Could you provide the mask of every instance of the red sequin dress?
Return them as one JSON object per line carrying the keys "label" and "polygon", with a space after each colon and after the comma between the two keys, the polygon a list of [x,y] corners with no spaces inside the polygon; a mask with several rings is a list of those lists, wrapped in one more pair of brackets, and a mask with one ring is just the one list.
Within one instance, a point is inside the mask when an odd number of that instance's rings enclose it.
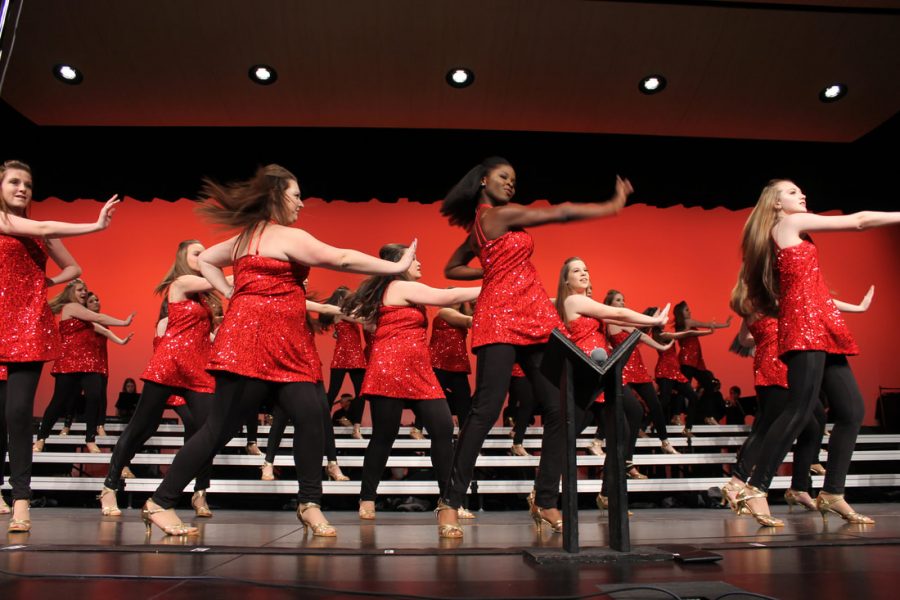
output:
{"label": "red sequin dress", "polygon": [[59,322],[59,330],[61,338],[61,351],[51,370],[52,375],[76,373],[98,373],[104,376],[108,376],[108,360],[106,348],[106,338],[96,333],[92,323],[75,318],[70,318]]}
{"label": "red sequin dress", "polygon": [[302,323],[303,333],[307,343],[302,347],[306,355],[306,359],[310,365],[309,369],[314,373],[316,383],[323,381],[323,365],[316,346],[315,333],[310,327],[305,318]]}
{"label": "red sequin dress", "polygon": [[0,234],[0,363],[19,362],[45,362],[55,359],[59,355],[60,341],[57,325],[47,302],[47,290],[45,270],[48,255],[43,241],[27,237],[12,236]]}
{"label": "red sequin dress", "polygon": [[344,320],[340,320],[334,325],[336,342],[330,369],[365,369],[367,364],[361,341],[361,328],[359,324]]}
{"label": "red sequin dress", "polygon": [[778,320],[772,317],[765,316],[756,320],[752,323],[748,324],[748,328],[754,339],[755,344],[754,363],[754,385],[758,387],[767,386],[776,386],[787,388],[787,366],[779,359],[778,344]]}
{"label": "red sequin dress", "polygon": [[515,363],[513,366],[511,373],[511,377],[518,378],[522,378],[526,377],[526,375],[519,364]]}
{"label": "red sequin dress", "polygon": [[[645,366],[638,347],[634,347],[626,363],[623,367],[623,384],[633,384],[651,383],[653,380]],[[617,347],[625,341],[631,333],[623,330],[618,333],[610,336],[610,341],[613,348]]]}
{"label": "red sequin dress", "polygon": [[842,355],[854,355],[860,352],[840,312],[834,304],[820,269],[816,246],[807,240],[797,245],[777,250],[777,264],[781,295],[779,299],[778,348],[779,356],[794,350],[813,350]]}
{"label": "red sequin dress", "polygon": [[702,371],[708,370],[703,359],[701,345],[698,337],[693,336],[680,339],[679,342],[680,350],[678,358],[682,365],[690,366]]}
{"label": "red sequin dress", "polygon": [[419,306],[382,306],[379,310],[378,323],[371,349],[371,354],[361,392],[365,396],[375,396],[419,400],[445,399],[445,395],[432,369],[427,340],[427,316],[424,308]]}
{"label": "red sequin dress", "polygon": [[308,266],[257,255],[243,255],[234,262],[234,290],[228,311],[216,337],[207,369],[211,371],[224,371],[248,377],[277,382],[316,382],[318,374],[309,360],[308,337],[303,333],[306,310],[306,299],[302,284],[309,271]]}
{"label": "red sequin dress", "polygon": [[493,240],[487,239],[480,225],[482,213],[487,208],[483,205],[477,208],[474,230],[479,247],[479,257],[483,270],[482,289],[477,301],[473,317],[472,349],[485,345],[497,343],[519,345],[531,345],[545,343],[554,328],[565,329],[546,292],[540,282],[536,269],[530,260],[535,246],[530,235],[523,230],[510,231]]}
{"label": "red sequin dress", "polygon": [[668,349],[664,351],[658,351],[658,360],[654,374],[656,379],[668,379],[687,384],[688,380],[683,374],[680,369],[681,364],[678,357],[678,350],[674,344]]}
{"label": "red sequin dress", "polygon": [[[178,302],[168,302],[168,323],[164,333],[154,345],[154,354],[140,378],[166,386],[186,389],[201,393],[214,393],[214,382],[212,376],[206,371],[211,349],[210,334],[212,330],[212,315],[204,299],[200,296],[199,300],[189,299]],[[175,406],[182,404],[184,400],[169,404]]]}
{"label": "red sequin dress", "polygon": [[436,316],[432,322],[432,332],[429,345],[432,367],[443,371],[470,373],[471,368],[466,347],[466,341],[468,333],[467,328],[455,327],[442,318]]}
{"label": "red sequin dress", "polygon": [[[603,331],[603,323],[595,318],[582,315],[575,319],[566,323],[566,327],[568,331],[570,339],[583,351],[589,355],[594,349],[601,348],[607,351],[607,355],[611,353],[612,349]],[[604,392],[600,392],[599,397],[594,401],[599,402],[604,402]]]}
{"label": "red sequin dress", "polygon": [[8,379],[8,371],[6,366],[4,365],[0,365],[0,381],[7,381]]}

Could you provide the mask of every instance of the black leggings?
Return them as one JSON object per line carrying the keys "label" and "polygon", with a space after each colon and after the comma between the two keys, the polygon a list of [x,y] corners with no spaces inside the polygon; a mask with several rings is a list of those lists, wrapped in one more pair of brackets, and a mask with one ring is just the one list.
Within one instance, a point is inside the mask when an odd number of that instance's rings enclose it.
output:
{"label": "black leggings", "polygon": [[32,464],[32,419],[35,395],[43,366],[43,362],[28,362],[26,363],[7,363],[8,377],[6,384],[6,394],[2,397],[0,410],[4,411],[7,431],[10,472],[9,482],[12,488],[11,500],[30,500],[31,496],[30,488]]}
{"label": "black leggings", "polygon": [[[189,410],[182,419],[185,429],[185,442],[191,439],[207,420],[214,405],[214,394],[196,392],[145,380],[143,389],[131,419],[121,435],[112,453],[107,476],[104,483],[105,487],[117,490],[122,486],[121,473],[146,442],[157,430],[161,422],[167,399],[172,395],[185,397]],[[212,456],[197,473],[194,490],[209,489],[212,465]],[[179,415],[185,407],[180,407]]]}
{"label": "black leggings", "polygon": [[163,508],[170,508],[176,505],[180,495],[188,483],[234,434],[250,410],[257,411],[263,399],[272,395],[294,423],[295,429],[293,452],[298,478],[298,503],[320,502],[322,493],[321,460],[323,442],[322,421],[322,403],[317,397],[316,384],[305,382],[280,383],[245,377],[220,370],[214,374],[216,385],[214,409],[202,427],[176,455],[171,467],[153,497],[153,502]]}
{"label": "black leggings", "polygon": [[667,427],[667,421],[665,417],[665,412],[668,407],[668,399],[666,399],[666,408],[664,409],[652,383],[647,382],[643,383],[631,383],[629,385],[644,401],[647,406],[650,418],[658,437],[662,441],[668,440]]}
{"label": "black leggings", "polygon": [[6,392],[7,380],[0,380],[0,487],[4,482],[4,478],[7,448],[7,429],[5,409],[6,405]]}
{"label": "black leggings", "polygon": [[845,356],[828,354],[822,351],[793,351],[782,357],[788,368],[788,398],[783,411],[774,421],[762,441],[760,454],[748,477],[747,483],[764,491],[768,490],[772,478],[793,443],[813,415],[819,400],[820,391],[824,391],[830,403],[830,413],[836,422],[829,440],[827,470],[822,490],[831,494],[842,494],[858,432],[864,416],[864,402]]}
{"label": "black leggings", "polygon": [[38,435],[38,440],[45,440],[50,434],[53,427],[59,418],[64,417],[70,402],[83,390],[85,395],[86,442],[95,442],[96,432],[101,401],[105,388],[103,375],[99,373],[61,373],[55,375],[55,382],[54,393],[42,419]]}
{"label": "black leggings", "polygon": [[463,427],[471,409],[472,399],[472,394],[469,382],[469,376],[467,372],[448,371],[440,369],[434,369],[435,374],[440,384],[446,395],[447,402],[452,415],[457,417],[458,426]]}
{"label": "black leggings", "polygon": [[513,444],[523,444],[527,428],[531,422],[535,408],[535,399],[531,384],[526,377],[511,377],[508,391],[509,397],[509,404],[515,407],[514,418],[514,431]]}
{"label": "black leggings", "polygon": [[[269,432],[265,457],[265,462],[274,463],[289,417],[279,404],[275,404],[273,411],[273,420]],[[324,452],[329,462],[336,462],[337,458],[335,438],[333,424],[330,419],[330,409],[322,382],[316,382],[317,395],[323,404],[323,438],[325,443]]]}
{"label": "black leggings", "polygon": [[690,429],[700,420],[701,421],[707,417],[713,416],[709,399],[714,387],[713,379],[714,375],[711,371],[698,369],[694,367],[686,365],[681,365],[681,371],[689,381],[696,378],[702,389],[702,394],[699,398],[698,402],[693,402],[689,404],[685,428]]}
{"label": "black leggings", "polygon": [[450,472],[453,451],[452,447],[453,425],[451,413],[446,400],[408,400],[378,396],[370,396],[370,409],[372,414],[373,430],[364,457],[360,498],[363,501],[375,501],[377,493],[377,488],[385,468],[400,427],[402,411],[407,404],[423,422],[429,433],[431,444],[430,454],[437,481],[442,495]]}
{"label": "black leggings", "polygon": [[523,346],[507,344],[491,344],[477,349],[476,390],[472,408],[456,444],[450,476],[442,499],[449,505],[456,508],[461,507],[474,474],[475,463],[485,439],[499,416],[510,385],[510,375],[514,363],[519,363],[532,385],[537,401],[543,408],[543,424],[544,430],[538,475],[535,484],[537,506],[556,507],[559,496],[559,485],[563,467],[565,443],[558,388],[541,373],[540,366],[546,344]]}
{"label": "black leggings", "polygon": [[693,425],[696,418],[696,414],[699,404],[699,400],[694,390],[688,382],[680,382],[676,380],[665,378],[657,378],[657,382],[659,389],[660,402],[664,405],[668,404],[671,400],[673,389],[678,393],[676,402],[672,404],[671,416],[685,412],[689,415],[687,422]]}
{"label": "black leggings", "polygon": [[[643,409],[640,402],[628,386],[623,386],[623,408],[626,425],[626,435],[625,444],[626,454],[623,458],[625,462],[631,463],[643,417]],[[594,439],[602,440],[606,438],[605,426],[606,412],[608,406],[606,402],[600,403],[594,402],[584,413],[579,426],[579,433],[592,423],[596,424],[597,428]]]}
{"label": "black leggings", "polygon": [[365,374],[365,369],[348,369],[332,368],[330,372],[329,384],[327,396],[327,404],[329,414],[330,408],[334,403],[337,398],[344,381],[345,375],[349,375],[354,391],[354,398],[351,402],[348,412],[348,417],[353,425],[361,424],[365,406],[365,400],[361,395],[361,390]]}

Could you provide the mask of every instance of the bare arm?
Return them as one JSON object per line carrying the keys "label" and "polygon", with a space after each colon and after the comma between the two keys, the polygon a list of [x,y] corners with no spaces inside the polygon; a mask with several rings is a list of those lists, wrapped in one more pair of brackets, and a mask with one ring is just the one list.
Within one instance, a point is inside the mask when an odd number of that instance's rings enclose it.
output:
{"label": "bare arm", "polygon": [[900,212],[863,211],[847,215],[833,215],[829,216],[810,213],[797,213],[785,216],[773,229],[773,237],[776,243],[782,248],[797,245],[801,242],[800,234],[807,232],[832,231],[858,231],[871,228],[900,224]]}
{"label": "bare arm", "polygon": [[733,317],[729,315],[724,323],[719,323],[714,320],[709,322],[704,322],[691,319],[686,319],[685,324],[687,328],[692,329],[702,328],[711,330],[725,328],[729,328]]}
{"label": "bare arm", "polygon": [[417,240],[413,240],[398,262],[383,260],[352,249],[342,249],[333,247],[321,242],[305,231],[291,228],[279,228],[278,233],[284,237],[285,246],[284,251],[287,258],[292,261],[307,265],[354,273],[376,275],[390,275],[404,273],[411,265],[416,252]]}
{"label": "bare arm", "polygon": [[873,284],[868,290],[862,301],[858,304],[847,303],[837,299],[833,299],[833,302],[840,311],[845,312],[857,313],[866,312],[870,306],[874,295],[875,287]]}
{"label": "bare arm", "polygon": [[61,270],[57,275],[47,278],[48,286],[56,285],[70,281],[80,276],[82,272],[81,268],[60,240],[52,239],[47,241],[47,250],[50,257],[53,261]]}
{"label": "bare arm", "polygon": [[181,275],[170,286],[167,295],[169,302],[180,302],[186,300],[188,295],[199,293],[208,292],[214,289],[211,283],[206,278],[194,275]]}
{"label": "bare arm", "polygon": [[135,333],[131,332],[124,339],[117,336],[110,330],[95,322],[93,326],[95,332],[107,338],[117,344],[122,345],[126,345],[133,337]]}
{"label": "bare arm", "polygon": [[92,233],[106,229],[109,225],[116,206],[120,202],[117,195],[113,195],[104,205],[96,222],[92,223],[72,223],[56,221],[38,221],[9,214],[0,215],[0,233],[8,235],[14,235],[34,237],[55,238],[73,237]]}
{"label": "bare arm", "polygon": [[227,298],[230,298],[233,292],[233,281],[229,282],[224,273],[223,268],[233,264],[233,251],[237,236],[215,245],[203,251],[198,258],[198,264],[202,275],[213,287]]}
{"label": "bare arm", "polygon": [[661,344],[648,335],[641,332],[640,337],[641,342],[659,351],[665,351],[672,347],[674,343],[674,339],[669,341],[665,344]]}
{"label": "bare arm", "polygon": [[124,319],[118,319],[102,313],[96,313],[77,303],[69,303],[64,306],[61,313],[61,318],[64,320],[68,318],[76,318],[83,321],[100,324],[107,327],[112,326],[128,326],[132,323],[135,313],[132,313]]}
{"label": "bare arm", "polygon": [[453,326],[459,328],[471,328],[472,324],[472,317],[464,314],[453,308],[443,308],[438,311],[437,316]]}
{"label": "bare arm", "polygon": [[743,319],[741,325],[737,338],[739,343],[742,347],[749,348],[755,348],[755,341],[752,335],[749,330],[748,324],[746,319]]}
{"label": "bare arm", "polygon": [[565,299],[566,313],[570,315],[582,315],[613,322],[617,325],[637,326],[642,327],[664,325],[668,317],[669,305],[667,305],[662,312],[655,316],[650,316],[625,308],[617,308],[596,301],[586,296],[580,295],[572,295]]}
{"label": "bare arm", "polygon": [[470,243],[470,239],[467,238],[453,253],[444,268],[444,274],[446,278],[453,280],[477,280],[483,278],[483,268],[468,266],[477,256]]}
{"label": "bare arm", "polygon": [[306,309],[308,312],[312,312],[329,315],[338,316],[342,315],[340,307],[328,304],[324,304],[308,300],[306,302]]}
{"label": "bare arm", "polygon": [[417,282],[407,281],[394,281],[389,285],[385,294],[384,303],[390,306],[402,306],[414,304],[419,305],[444,306],[450,306],[475,300],[480,292],[481,287],[440,289],[431,287]]}

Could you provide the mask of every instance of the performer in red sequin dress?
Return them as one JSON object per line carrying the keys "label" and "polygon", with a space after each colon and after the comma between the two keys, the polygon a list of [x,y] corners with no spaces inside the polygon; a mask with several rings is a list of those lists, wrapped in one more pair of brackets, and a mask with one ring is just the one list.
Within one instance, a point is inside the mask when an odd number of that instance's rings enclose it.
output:
{"label": "performer in red sequin dress", "polygon": [[[455,510],[461,507],[474,472],[475,461],[486,436],[500,414],[510,381],[509,374],[514,363],[519,362],[532,384],[538,403],[543,406],[544,434],[532,516],[537,524],[549,523],[554,532],[562,530],[562,515],[556,507],[564,458],[564,440],[558,392],[553,384],[540,373],[539,366],[551,330],[562,325],[530,260],[535,244],[524,228],[576,220],[613,216],[621,210],[632,189],[627,181],[617,179],[615,193],[610,201],[603,203],[565,204],[542,209],[510,204],[515,192],[515,172],[506,160],[495,157],[488,159],[470,171],[446,196],[441,211],[452,223],[468,230],[469,237],[453,254],[445,269],[446,276],[457,279],[483,279],[483,288],[473,316],[472,346],[477,356],[477,387],[470,415],[457,443],[450,483],[439,505],[439,534],[446,537],[462,537]],[[477,255],[482,268],[467,266]]]}
{"label": "performer in red sequin dress", "polygon": [[98,336],[93,324],[122,327],[130,325],[134,316],[134,312],[123,320],[89,310],[85,305],[88,292],[86,286],[79,278],[68,283],[64,291],[50,301],[51,310],[60,317],[59,328],[61,340],[60,356],[55,360],[51,373],[55,379],[53,396],[44,413],[34,448],[35,453],[44,450],[45,442],[57,420],[64,415],[67,407],[74,404],[74,399],[83,391],[85,396],[86,444],[89,452],[97,453],[101,451],[95,442],[97,430],[98,415],[106,389],[105,380],[108,375],[108,362],[106,354],[105,339]]}
{"label": "performer in red sequin dress", "polygon": [[[362,330],[360,324],[349,319],[324,314],[319,316],[319,323],[325,331],[333,326],[336,341],[331,366],[327,400],[329,408],[333,405],[339,394],[345,377],[349,375],[354,391],[354,396],[348,412],[348,418],[353,429],[353,438],[361,439],[360,428],[365,408],[365,400],[360,392],[364,378],[367,358],[362,345]],[[323,303],[341,307],[351,290],[345,286],[340,286]]]}
{"label": "performer in red sequin dress", "polygon": [[[690,432],[695,422],[700,403],[699,399],[682,371],[682,366],[679,357],[679,349],[675,346],[670,346],[666,350],[658,351],[658,360],[654,373],[659,392],[659,396],[663,404],[671,404],[671,424],[684,426],[686,432]],[[712,334],[712,330],[699,330],[691,329],[680,331],[671,331],[661,327],[654,327],[650,335],[661,344],[666,344],[671,341],[683,340],[689,337],[698,337]],[[683,414],[687,412],[687,422],[683,420]]]}
{"label": "performer in red sequin dress", "polygon": [[[198,258],[205,248],[197,239],[179,242],[173,264],[156,288],[156,293],[164,296],[152,357],[141,375],[144,385],[134,413],[113,451],[108,472],[100,498],[104,516],[117,516],[121,514],[115,504],[115,491],[121,488],[123,469],[158,428],[166,408],[177,408],[183,401],[188,413],[180,412],[185,430],[185,441],[190,440],[204,424],[213,408],[214,380],[205,370],[211,352],[211,340],[216,323],[222,314],[221,302],[208,281],[200,275]],[[197,475],[192,503],[198,517],[212,516],[207,504],[206,492],[210,484],[212,462],[211,457]]]}
{"label": "performer in red sequin dress", "polygon": [[[83,235],[103,230],[109,226],[118,199],[114,195],[101,209],[97,222],[80,224],[51,221],[36,221],[28,218],[28,209],[32,196],[32,176],[29,166],[18,161],[6,161],[0,168],[0,288],[0,315],[4,316],[0,321],[0,364],[8,368],[5,402],[0,409],[4,410],[7,418],[13,511],[8,528],[9,532],[25,532],[31,529],[29,510],[32,455],[31,423],[35,394],[44,362],[57,358],[59,350],[59,333],[46,299],[48,287],[72,280],[81,274],[81,269],[58,238]],[[49,257],[61,268],[60,274],[47,278],[46,262]]]}
{"label": "performer in red sequin dress", "polygon": [[[588,355],[598,348],[611,354],[612,348],[604,334],[605,324],[614,323],[619,327],[637,326],[644,327],[664,324],[668,316],[669,305],[655,316],[648,316],[624,307],[623,303],[616,305],[597,302],[587,295],[591,284],[588,266],[578,257],[570,257],[562,264],[557,287],[556,308],[560,317],[565,323],[573,342]],[[628,434],[625,444],[626,451],[623,460],[628,478],[646,478],[631,463],[643,412],[638,400],[627,386],[628,381],[623,374],[623,404]],[[589,425],[593,417],[599,417],[601,413],[592,410],[603,411],[601,394],[594,406],[598,409],[593,409],[580,417],[579,431]],[[593,418],[600,429],[604,423],[598,418]],[[605,506],[605,499],[600,496],[597,501]]]}
{"label": "performer in red sequin dress", "polygon": [[[714,409],[713,404],[714,374],[708,370],[702,355],[702,350],[698,336],[688,336],[678,340],[680,348],[678,358],[681,365],[681,370],[688,380],[696,379],[702,389],[697,409],[689,407],[688,418],[685,430],[689,436],[695,419],[702,419],[706,424],[715,425],[718,421],[713,417]],[[676,333],[684,331],[699,329],[713,330],[730,327],[731,322],[731,316],[727,317],[725,323],[719,323],[715,320],[707,322],[695,320],[687,303],[683,300],[676,304],[673,311],[674,315]]]}
{"label": "performer in red sequin dress", "polygon": [[[0,412],[0,465],[5,464],[7,451],[7,436],[6,413],[5,409],[6,401],[7,369],[5,365],[0,365],[0,407],[4,408]],[[11,510],[0,493],[0,514],[9,514]],[[0,487],[3,486],[5,469],[0,469]]]}
{"label": "performer in red sequin dress", "polygon": [[838,216],[825,216],[808,213],[805,194],[790,180],[773,180],[764,189],[745,226],[742,243],[743,265],[731,304],[739,303],[743,291],[747,306],[763,314],[778,314],[778,353],[787,366],[788,398],[783,412],[774,422],[761,443],[761,453],[736,501],[755,515],[761,523],[773,519],[769,514],[766,497],[771,480],[794,440],[808,421],[822,390],[828,398],[836,422],[829,440],[827,470],[822,488],[816,500],[816,507],[825,515],[831,511],[851,523],[867,524],[875,521],[855,512],[843,497],[845,481],[857,435],[864,415],[864,403],[846,357],[859,351],[830,293],[819,266],[816,248],[808,237],[810,232],[851,231],[900,223],[900,213],[864,212]]}
{"label": "performer in red sequin dress", "polygon": [[429,346],[434,372],[447,398],[448,404],[460,427],[463,427],[471,407],[472,394],[469,379],[471,368],[467,343],[468,332],[472,325],[472,308],[467,302],[454,307],[447,307],[440,309],[432,321],[432,330]]}
{"label": "performer in red sequin dress", "polygon": [[[295,424],[294,457],[298,479],[298,519],[317,536],[332,537],[337,533],[320,511],[323,407],[315,387],[317,372],[308,359],[307,340],[301,327],[306,314],[306,298],[302,284],[312,265],[356,273],[381,274],[405,272],[415,252],[415,242],[399,263],[380,260],[356,251],[329,247],[301,229],[291,227],[303,205],[296,177],[278,164],[260,168],[252,179],[223,186],[207,179],[201,194],[208,200],[199,208],[213,222],[240,230],[239,234],[206,250],[200,257],[200,270],[213,286],[231,300],[223,322],[218,331],[207,368],[215,378],[215,408],[199,432],[178,452],[163,482],[141,512],[148,528],[152,522],[171,535],[194,534],[197,530],[182,524],[172,509],[186,485],[233,435],[248,412],[257,411],[264,397],[275,398]],[[222,268],[234,265],[234,285],[225,278]]]}
{"label": "performer in red sequin dress", "polygon": [[[399,430],[403,406],[409,406],[422,421],[429,434],[431,442],[430,455],[439,487],[442,493],[450,470],[452,450],[453,422],[444,393],[433,370],[427,339],[427,319],[425,305],[448,306],[474,301],[481,288],[476,287],[441,289],[433,288],[417,282],[421,277],[421,265],[416,259],[404,274],[372,277],[364,281],[356,292],[346,300],[343,311],[352,317],[377,325],[362,391],[369,401],[372,415],[373,431],[364,458],[359,510],[360,519],[374,520],[377,489]],[[403,257],[406,247],[398,244],[389,244],[381,248],[380,258],[395,262]]]}

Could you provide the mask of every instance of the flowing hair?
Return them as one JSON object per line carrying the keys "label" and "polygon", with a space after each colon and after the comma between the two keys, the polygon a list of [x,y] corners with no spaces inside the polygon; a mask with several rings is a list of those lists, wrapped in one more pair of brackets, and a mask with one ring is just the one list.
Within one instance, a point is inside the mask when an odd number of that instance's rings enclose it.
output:
{"label": "flowing hair", "polygon": [[202,203],[197,209],[198,213],[212,223],[228,228],[241,230],[234,247],[235,257],[243,249],[256,225],[270,221],[283,225],[291,224],[291,213],[285,201],[285,193],[291,181],[297,181],[296,176],[282,166],[271,164],[264,167],[259,167],[252,178],[242,181],[220,184],[208,178],[204,179],[201,191]]}
{"label": "flowing hair", "polygon": [[[156,287],[154,293],[163,297],[158,320],[168,316],[168,301],[167,292],[172,283],[179,277],[186,275],[203,276],[189,266],[187,258],[188,249],[195,244],[201,244],[200,240],[190,239],[179,242],[174,262],[166,274]],[[196,294],[204,299],[213,317],[217,318],[222,316],[223,312],[221,300],[217,294],[211,291]]]}
{"label": "flowing hair", "polygon": [[[395,280],[408,280],[408,275],[405,273],[400,274],[372,276],[364,280],[355,293],[350,294],[345,300],[341,308],[344,314],[358,318],[364,321],[373,323],[377,321],[378,313],[383,304],[383,295],[388,285]],[[379,258],[393,262],[399,262],[407,246],[400,244],[386,244],[379,250]]]}
{"label": "flowing hair", "polygon": [[83,285],[87,291],[86,285],[83,280],[79,278],[75,278],[66,283],[62,291],[48,301],[48,304],[53,314],[59,314],[65,305],[71,303],[76,303],[81,304],[75,295],[75,289],[78,284]]}
{"label": "flowing hair", "polygon": [[461,227],[467,230],[471,229],[474,222],[476,210],[482,187],[482,179],[495,169],[501,166],[511,166],[507,160],[497,155],[486,159],[481,163],[473,168],[458,182],[452,188],[445,196],[440,209],[442,215],[448,217],[450,224]]}
{"label": "flowing hair", "polygon": [[[323,301],[324,304],[328,304],[340,307],[342,307],[346,298],[351,294],[350,289],[346,286],[342,285],[335,289],[331,295]],[[335,315],[325,314],[320,314],[318,317],[318,324],[321,330],[326,331],[335,324]]]}
{"label": "flowing hair", "polygon": [[[0,182],[2,182],[6,175],[7,171],[12,169],[26,171],[29,175],[33,175],[30,166],[23,162],[16,160],[9,160],[4,162],[0,166]],[[9,207],[0,195],[0,212],[5,217],[12,212]]]}
{"label": "flowing hair", "polygon": [[560,271],[558,282],[555,307],[564,324],[568,321],[564,305],[566,298],[573,294],[567,283],[567,279],[569,275],[571,262],[582,261],[581,257],[573,256],[566,259],[563,264]]}

